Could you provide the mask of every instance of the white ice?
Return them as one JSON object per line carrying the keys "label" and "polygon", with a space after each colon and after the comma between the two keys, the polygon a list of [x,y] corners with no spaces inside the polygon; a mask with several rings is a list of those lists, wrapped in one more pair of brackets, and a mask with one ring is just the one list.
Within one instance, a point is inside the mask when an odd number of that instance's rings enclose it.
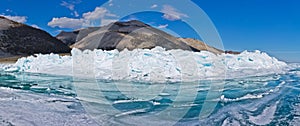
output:
{"label": "white ice", "polygon": [[25,91],[17,90],[6,88],[0,87],[0,125],[3,126],[7,125],[28,126],[36,125],[41,126],[53,125],[58,126],[67,125],[72,126],[74,125],[83,126],[87,125],[92,126],[97,126],[97,123],[90,118],[81,105],[75,98],[52,95],[38,94],[32,93]]}
{"label": "white ice", "polygon": [[157,47],[151,50],[147,49],[136,49],[132,51],[125,50],[120,52],[116,50],[108,51],[99,50],[89,51],[90,50],[81,51],[78,49],[72,49],[72,56],[60,56],[56,54],[30,56],[28,57],[19,59],[14,65],[2,67],[6,71],[17,71],[63,75],[72,76],[80,72],[83,76],[85,72],[98,79],[111,80],[128,80],[146,82],[169,82],[192,81],[207,79],[214,79],[235,78],[249,76],[256,76],[283,72],[287,65],[287,64],[274,58],[263,52],[258,51],[252,52],[245,51],[238,55],[228,54],[215,55],[215,54],[205,51],[198,52],[194,52],[179,50],[171,50],[167,51],[161,47]]}

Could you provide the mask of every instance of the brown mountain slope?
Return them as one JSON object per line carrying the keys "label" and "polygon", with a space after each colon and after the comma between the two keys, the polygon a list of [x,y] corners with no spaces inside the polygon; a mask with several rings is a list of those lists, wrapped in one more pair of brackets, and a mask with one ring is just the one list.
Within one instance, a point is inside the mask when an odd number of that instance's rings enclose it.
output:
{"label": "brown mountain slope", "polygon": [[213,52],[211,53],[220,54],[225,52],[221,50],[207,45],[203,42],[199,40],[188,38],[180,38],[178,39],[182,41],[191,47],[197,50],[206,51]]}
{"label": "brown mountain slope", "polygon": [[[188,38],[178,38],[171,35],[161,30],[154,28],[149,25],[142,22],[135,20],[124,22],[116,22],[106,26],[98,27],[92,27],[86,28],[71,32],[62,32],[56,37],[68,44],[73,43],[72,48],[78,48],[83,50],[86,49],[91,49],[89,50],[97,49],[110,50],[117,49],[120,51],[126,48],[132,50],[137,48],[146,49],[150,49],[155,47],[160,46],[168,50],[173,49],[179,49],[191,51],[209,51],[215,54],[219,54],[224,53],[224,51],[205,44],[205,43],[199,40],[192,39]],[[225,51],[228,52],[233,52],[231,51]]]}
{"label": "brown mountain slope", "polygon": [[37,29],[27,25],[15,22],[4,17],[0,17],[0,58],[14,56],[23,56],[30,55],[38,53],[46,54],[49,53],[68,53],[70,52],[70,48],[59,40],[52,36],[46,32],[39,29]]}

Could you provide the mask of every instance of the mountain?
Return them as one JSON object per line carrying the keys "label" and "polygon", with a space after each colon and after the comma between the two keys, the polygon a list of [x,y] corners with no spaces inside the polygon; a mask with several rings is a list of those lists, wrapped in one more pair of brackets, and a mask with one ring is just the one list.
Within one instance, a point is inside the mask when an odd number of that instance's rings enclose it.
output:
{"label": "mountain", "polygon": [[59,33],[56,37],[56,38],[60,40],[64,43],[69,46],[73,45],[74,43],[79,41],[85,37],[90,33],[100,29],[100,27],[90,27],[82,29],[69,32],[63,31]]}
{"label": "mountain", "polygon": [[210,51],[216,54],[224,53],[224,51],[211,47],[207,45],[201,41],[197,40],[189,39],[178,38],[158,29],[154,28],[149,25],[142,22],[135,20],[125,22],[116,22],[106,26],[100,27],[91,27],[70,32],[62,32],[58,35],[56,37],[67,44],[73,43],[72,48],[78,48],[83,50],[86,49],[96,49],[110,50],[117,49],[120,51],[126,48],[129,50],[132,50],[136,48],[149,49],[153,48],[157,46],[160,46],[168,50],[173,49],[179,49],[191,51],[202,51],[200,50]]}
{"label": "mountain", "polygon": [[179,40],[180,40],[188,45],[192,48],[197,49],[195,50],[208,51],[216,54],[220,54],[225,52],[221,50],[207,45],[203,42],[199,40],[188,38],[179,38]]}
{"label": "mountain", "polygon": [[39,53],[45,54],[52,53],[69,53],[71,49],[68,46],[46,32],[42,30],[33,27],[20,23],[10,20],[4,17],[0,16],[0,58],[14,56],[25,56],[34,54]]}
{"label": "mountain", "polygon": [[77,36],[79,32],[80,31],[76,31],[68,32],[63,31],[59,33],[59,34],[55,37],[60,40],[65,44],[69,46],[75,43]]}

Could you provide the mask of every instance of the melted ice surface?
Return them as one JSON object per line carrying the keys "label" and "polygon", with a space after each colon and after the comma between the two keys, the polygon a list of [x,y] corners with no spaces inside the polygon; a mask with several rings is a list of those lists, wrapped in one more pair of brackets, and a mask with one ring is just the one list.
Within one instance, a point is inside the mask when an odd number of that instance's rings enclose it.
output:
{"label": "melted ice surface", "polygon": [[283,72],[287,65],[287,64],[276,59],[263,52],[258,51],[252,52],[245,51],[238,55],[226,54],[216,55],[206,51],[198,52],[194,52],[179,50],[171,50],[167,51],[161,47],[157,47],[151,50],[147,49],[136,49],[132,51],[125,50],[120,52],[116,50],[109,51],[97,50],[92,51],[88,50],[82,51],[75,49],[72,50],[72,56],[60,56],[56,54],[40,55],[42,54],[19,59],[14,65],[7,65],[2,68],[6,71],[41,73],[72,76],[75,74],[82,73],[82,76],[88,75],[97,78],[95,79],[112,80],[129,80],[143,82],[168,82],[191,81],[206,79],[214,79],[235,78],[249,76],[256,76]]}

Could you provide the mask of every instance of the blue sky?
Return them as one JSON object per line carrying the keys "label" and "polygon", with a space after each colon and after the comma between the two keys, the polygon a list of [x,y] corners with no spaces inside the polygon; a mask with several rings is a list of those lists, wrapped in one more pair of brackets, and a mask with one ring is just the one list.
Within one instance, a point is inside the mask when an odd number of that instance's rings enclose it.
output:
{"label": "blue sky", "polygon": [[[300,62],[300,41],[300,0],[197,0],[185,2],[177,0],[177,2],[166,0],[149,0],[145,1],[141,0],[131,0],[127,1],[121,0],[84,0],[49,0],[45,1],[37,0],[1,0],[0,9],[0,14],[30,25],[43,29],[54,35],[58,34],[62,30],[74,30],[82,27],[97,26],[106,24],[116,20],[128,20],[135,19],[143,21],[149,24],[178,36],[202,39],[204,33],[198,35],[196,31],[202,31],[206,29],[193,26],[192,24],[210,23],[204,19],[206,15],[200,14],[199,7],[205,12],[213,23],[223,41],[222,45],[227,50],[234,50],[238,51],[249,50],[261,50],[267,52],[271,55],[283,60],[290,62]],[[212,43],[213,46],[220,46]],[[208,31],[209,34],[214,31]]]}

